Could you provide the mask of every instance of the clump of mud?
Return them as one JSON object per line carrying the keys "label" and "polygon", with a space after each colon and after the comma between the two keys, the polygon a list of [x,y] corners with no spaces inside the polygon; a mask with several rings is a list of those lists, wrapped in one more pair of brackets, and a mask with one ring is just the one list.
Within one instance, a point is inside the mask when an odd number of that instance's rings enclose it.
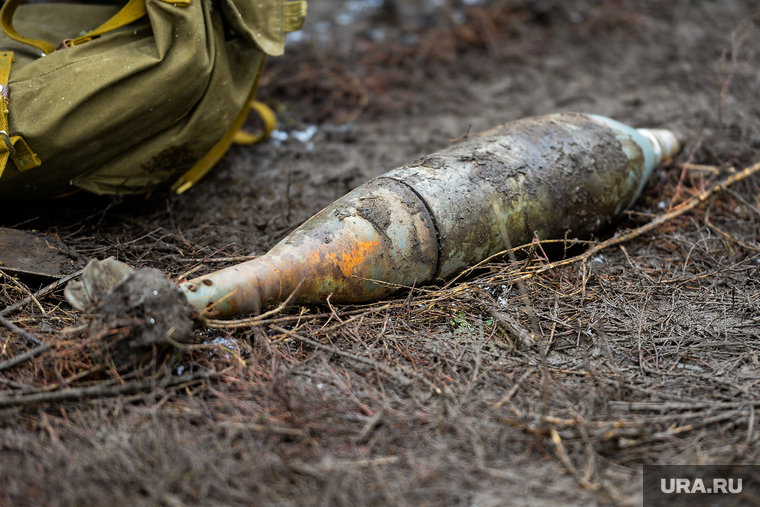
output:
{"label": "clump of mud", "polygon": [[100,361],[113,361],[117,367],[136,365],[152,359],[167,360],[177,344],[191,342],[193,335],[193,309],[175,283],[167,279],[161,271],[151,268],[136,270],[118,261],[108,260],[102,262],[93,260],[89,263],[80,280],[70,282],[65,289],[65,295],[71,304],[89,315],[88,331],[93,340],[92,354]]}

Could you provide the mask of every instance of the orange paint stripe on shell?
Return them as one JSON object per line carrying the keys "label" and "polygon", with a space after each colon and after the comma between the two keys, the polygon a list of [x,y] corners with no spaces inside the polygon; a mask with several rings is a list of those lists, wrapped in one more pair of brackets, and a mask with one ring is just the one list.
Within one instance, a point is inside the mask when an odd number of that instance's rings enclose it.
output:
{"label": "orange paint stripe on shell", "polygon": [[351,276],[356,268],[364,264],[367,258],[372,257],[376,262],[377,249],[380,242],[376,240],[372,241],[361,241],[356,244],[354,249],[347,252],[340,252],[341,259],[338,265],[345,277]]}
{"label": "orange paint stripe on shell", "polygon": [[340,269],[343,276],[348,277],[354,274],[355,269],[360,267],[371,257],[376,259],[378,247],[381,241],[375,240],[368,241],[359,241],[346,251],[330,251],[326,252],[318,250],[311,251],[308,255],[311,265],[317,266],[326,262]]}

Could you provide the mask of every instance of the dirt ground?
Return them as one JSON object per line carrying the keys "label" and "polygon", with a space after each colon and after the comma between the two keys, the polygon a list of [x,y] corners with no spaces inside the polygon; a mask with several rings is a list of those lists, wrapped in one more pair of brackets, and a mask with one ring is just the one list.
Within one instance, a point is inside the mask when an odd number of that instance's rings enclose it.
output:
{"label": "dirt ground", "polygon": [[[760,403],[760,320],[755,312],[760,301],[760,177],[751,176],[700,200],[698,194],[760,161],[760,11],[752,0],[525,0],[483,1],[313,0],[304,30],[290,36],[285,57],[269,60],[259,98],[277,110],[280,124],[272,140],[250,147],[235,147],[204,181],[179,197],[160,190],[148,196],[118,198],[84,195],[3,209],[0,226],[55,234],[76,251],[76,262],[113,256],[136,267],[153,266],[175,279],[205,273],[264,252],[319,209],[376,175],[451,144],[450,140],[523,117],[565,111],[598,113],[637,127],[664,127],[682,132],[688,143],[675,162],[656,172],[635,208],[602,241],[642,226],[669,211],[695,203],[695,207],[629,239],[553,269],[535,248],[517,267],[502,258],[446,287],[424,287],[367,307],[292,307],[256,326],[197,329],[193,345],[176,353],[171,366],[159,362],[127,375],[99,362],[80,326],[86,319],[65,302],[60,288],[1,315],[51,347],[35,358],[0,370],[0,505],[167,505],[457,505],[641,505],[643,464],[757,463],[760,458],[760,441],[755,412]],[[0,309],[21,301],[41,283],[0,277]],[[32,348],[20,335],[0,326],[0,364]],[[510,321],[538,335],[538,347],[521,344]],[[522,298],[516,279],[522,277],[528,294]]]}

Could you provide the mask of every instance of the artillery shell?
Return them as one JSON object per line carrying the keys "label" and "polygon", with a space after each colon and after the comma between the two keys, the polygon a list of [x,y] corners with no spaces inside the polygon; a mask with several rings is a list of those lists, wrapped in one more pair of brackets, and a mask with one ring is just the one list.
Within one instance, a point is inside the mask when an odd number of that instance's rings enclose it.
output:
{"label": "artillery shell", "polygon": [[681,145],[673,134],[664,130],[636,130],[602,116],[565,113],[515,121],[469,138],[465,142],[423,158],[374,179],[325,208],[276,245],[265,256],[180,284],[192,305],[211,317],[228,317],[253,311],[287,298],[298,287],[298,302],[321,302],[327,298],[340,303],[360,303],[380,299],[400,288],[448,278],[505,248],[504,229],[512,245],[520,245],[538,239],[562,238],[568,230],[572,237],[587,237],[610,225],[638,197],[654,167],[677,153]]}

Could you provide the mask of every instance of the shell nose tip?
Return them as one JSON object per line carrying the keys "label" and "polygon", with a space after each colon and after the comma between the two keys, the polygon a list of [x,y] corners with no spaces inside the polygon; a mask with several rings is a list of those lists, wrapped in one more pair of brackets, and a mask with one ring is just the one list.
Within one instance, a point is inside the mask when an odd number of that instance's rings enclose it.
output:
{"label": "shell nose tip", "polygon": [[670,130],[662,129],[638,129],[639,132],[651,142],[657,159],[655,164],[657,165],[672,158],[680,152],[684,144],[683,136]]}

